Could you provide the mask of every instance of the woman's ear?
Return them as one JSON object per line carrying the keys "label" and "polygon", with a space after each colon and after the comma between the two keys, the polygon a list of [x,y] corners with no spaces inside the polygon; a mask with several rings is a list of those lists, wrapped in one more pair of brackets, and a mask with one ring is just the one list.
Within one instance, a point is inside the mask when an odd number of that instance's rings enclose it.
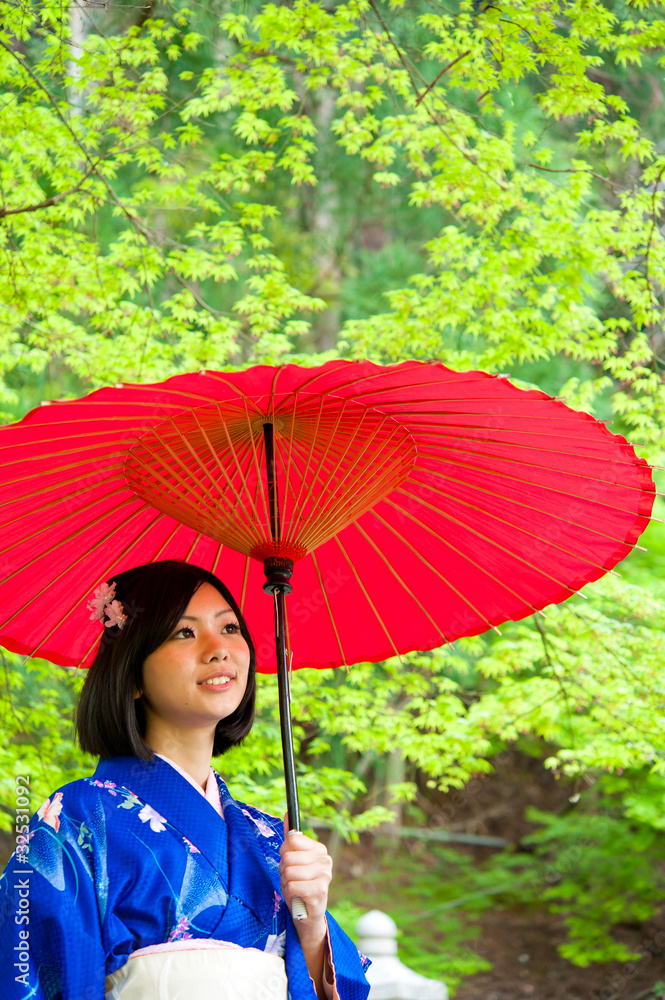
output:
{"label": "woman's ear", "polygon": [[134,700],[138,699],[142,696],[143,692],[141,691],[137,688],[136,689],[135,687],[133,696]]}

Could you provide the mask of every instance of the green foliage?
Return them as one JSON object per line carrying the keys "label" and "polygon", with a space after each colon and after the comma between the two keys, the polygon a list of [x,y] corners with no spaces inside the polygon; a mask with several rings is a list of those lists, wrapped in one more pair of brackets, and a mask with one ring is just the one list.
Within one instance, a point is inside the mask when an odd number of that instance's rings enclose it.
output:
{"label": "green foliage", "polygon": [[[562,817],[532,812],[529,818],[542,824],[542,828],[524,841],[536,847],[532,878],[540,876],[541,888],[540,898],[549,901],[551,911],[563,913],[568,935],[568,941],[560,947],[561,954],[576,965],[587,966],[592,962],[627,961],[639,957],[611,936],[612,927],[621,923],[642,923],[654,915],[660,907],[665,889],[665,847],[656,829],[649,824],[636,824],[620,809],[620,801],[613,805],[605,800],[599,813],[581,810]],[[665,782],[660,778],[660,799],[665,791]]]}
{"label": "green foliage", "polygon": [[401,844],[383,843],[380,865],[367,874],[351,878],[338,876],[333,887],[332,912],[348,933],[354,936],[357,919],[367,909],[366,900],[371,899],[373,906],[391,914],[399,929],[398,944],[400,959],[420,974],[445,981],[452,995],[462,978],[490,968],[489,963],[474,950],[473,943],[479,934],[478,916],[491,905],[496,875],[492,870],[473,865],[472,858],[452,849],[426,847],[420,843]]}
{"label": "green foliage", "polygon": [[[469,0],[447,7],[426,0],[408,5],[351,0],[329,9],[316,0],[299,0],[291,5],[216,3],[207,15],[177,3],[133,26],[112,13],[102,25],[67,10],[20,1],[8,4],[0,38],[0,85],[3,89],[1,251],[5,258],[0,368],[41,370],[55,356],[85,381],[160,377],[174,370],[295,356],[323,299],[306,288],[280,255],[279,232],[299,227],[287,193],[296,186],[305,216],[302,249],[324,216],[343,238],[337,214],[357,221],[357,188],[388,213],[382,238],[399,247],[402,225],[389,215],[397,207],[422,238],[385,289],[390,311],[351,315],[342,332],[342,349],[384,360],[437,356],[452,365],[497,368],[565,353],[596,369],[576,391],[591,401],[615,379],[612,408],[643,441],[656,446],[663,399],[658,358],[665,246],[659,223],[665,161],[639,119],[640,95],[632,92],[625,67],[638,67],[647,80],[660,72],[664,31],[660,2],[608,8],[598,0],[554,4],[523,0],[479,9]],[[324,270],[342,267],[353,281],[354,264],[336,249],[337,262],[322,261],[313,284],[325,291]]]}
{"label": "green foliage", "polygon": [[[634,772],[617,786],[616,778],[602,781],[574,799],[565,815],[556,815],[530,810],[529,818],[539,829],[522,840],[524,850],[497,852],[480,864],[458,850],[428,846],[415,842],[393,844],[380,855],[380,865],[367,875],[338,880],[334,893],[346,928],[352,933],[366,898],[392,915],[401,931],[400,954],[413,968],[433,978],[441,978],[454,987],[461,977],[488,967],[474,951],[472,943],[478,932],[478,919],[489,907],[532,909],[545,905],[551,912],[561,914],[568,937],[559,949],[563,957],[582,968],[593,962],[628,961],[637,958],[611,933],[618,924],[643,923],[659,909],[665,889],[665,847],[661,841],[662,811],[657,824],[636,821],[628,788],[643,788],[640,772]],[[665,780],[652,779],[650,806],[658,810],[665,792]]]}
{"label": "green foliage", "polygon": [[33,812],[62,783],[89,774],[94,767],[93,759],[79,750],[73,739],[72,713],[82,678],[42,660],[23,661],[12,654],[2,653],[0,683],[0,801],[0,827],[9,831],[14,820],[15,781],[16,775],[28,775],[30,779],[31,807]]}
{"label": "green foliage", "polygon": [[[97,9],[8,0],[0,31],[0,400],[8,420],[53,395],[74,395],[119,379],[148,381],[195,368],[367,356],[382,362],[435,357],[454,367],[507,371],[606,419],[655,458],[662,454],[665,249],[662,222],[665,164],[662,148],[663,1],[517,0],[482,6],[471,0],[353,0],[328,6],[317,0],[281,4],[213,0],[206,8],[171,0],[155,10]],[[580,965],[623,955],[611,928],[652,913],[661,887],[665,761],[662,669],[665,629],[665,532],[654,522],[646,534],[650,552],[627,563],[628,583],[609,578],[541,618],[507,626],[497,635],[383,664],[293,677],[303,810],[351,841],[414,797],[417,773],[433,788],[462,788],[503,747],[527,743],[560,778],[591,783],[565,816],[540,815],[527,852],[503,852],[479,867],[455,851],[429,853],[443,873],[428,897],[417,847],[364,888],[404,926],[403,957],[427,975],[445,975],[449,982],[483,966],[466,943],[483,906],[547,904],[561,909],[570,936],[562,952]],[[35,800],[92,768],[72,739],[71,710],[81,678],[7,655],[2,662],[0,805],[11,808],[14,774],[30,772]],[[274,682],[262,679],[257,724],[249,740],[220,762],[236,794],[276,813],[284,809]],[[400,749],[405,773],[391,776],[386,759]],[[437,913],[421,948],[423,909]],[[402,909],[391,908],[398,884]]]}

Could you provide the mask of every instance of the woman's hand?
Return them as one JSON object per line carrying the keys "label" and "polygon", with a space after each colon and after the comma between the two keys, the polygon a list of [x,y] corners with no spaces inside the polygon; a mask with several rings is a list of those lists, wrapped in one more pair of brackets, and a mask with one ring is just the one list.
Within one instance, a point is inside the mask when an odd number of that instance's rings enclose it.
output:
{"label": "woman's hand", "polygon": [[307,905],[307,918],[294,921],[307,966],[318,996],[322,998],[335,995],[325,984],[325,974],[327,950],[327,926],[325,916],[333,864],[325,846],[299,832],[289,832],[287,817],[284,822],[285,839],[280,849],[281,858],[280,871],[282,895],[290,911],[293,898],[300,897]]}
{"label": "woman's hand", "polygon": [[327,907],[328,891],[332,876],[332,860],[324,845],[299,832],[289,832],[287,818],[284,822],[285,839],[280,849],[281,858],[280,871],[282,894],[290,911],[293,897],[301,897],[307,906],[308,917],[304,920],[295,922],[300,935],[300,925],[307,926],[308,936],[317,929],[322,931],[325,937],[325,911]]}

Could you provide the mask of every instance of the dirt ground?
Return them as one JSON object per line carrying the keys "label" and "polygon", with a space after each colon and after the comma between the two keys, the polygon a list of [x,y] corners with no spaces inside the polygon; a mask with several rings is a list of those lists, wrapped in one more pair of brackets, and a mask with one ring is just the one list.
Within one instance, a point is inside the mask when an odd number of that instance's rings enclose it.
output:
{"label": "dirt ground", "polygon": [[[665,913],[639,928],[619,928],[616,937],[641,956],[638,961],[627,963],[594,964],[585,969],[577,968],[560,956],[555,948],[565,937],[558,916],[545,913],[527,914],[491,911],[482,918],[482,935],[473,948],[492,964],[492,969],[469,978],[458,988],[454,1000],[648,1000],[665,997]],[[655,988],[659,980],[662,987]]]}

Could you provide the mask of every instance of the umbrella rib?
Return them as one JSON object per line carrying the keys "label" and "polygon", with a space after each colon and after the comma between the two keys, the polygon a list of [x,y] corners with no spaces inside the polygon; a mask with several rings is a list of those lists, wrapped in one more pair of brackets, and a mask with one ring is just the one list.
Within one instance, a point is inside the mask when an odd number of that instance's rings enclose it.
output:
{"label": "umbrella rib", "polygon": [[[251,395],[245,392],[233,382],[223,373],[211,371],[206,371],[206,377],[209,377],[215,381],[220,382],[233,392],[240,399],[245,403],[254,402],[257,394]],[[200,397],[205,398],[207,402],[215,403],[219,406],[224,401],[208,397]],[[259,416],[263,413],[256,403],[254,409]],[[261,397],[266,393],[260,393]]]}
{"label": "umbrella rib", "polygon": [[[153,409],[153,406],[173,409],[177,407],[182,411],[183,407],[183,400],[190,404],[192,400],[201,402],[201,406],[211,403],[221,402],[207,394],[173,388],[167,388],[162,391],[172,396],[178,397],[178,402],[152,403],[150,398],[145,403],[140,400],[127,400],[124,405],[148,406]],[[221,381],[238,396],[244,399],[253,399],[246,392],[223,377],[223,373],[207,371],[206,377],[215,377],[215,381]],[[155,384],[125,383],[122,388],[130,388],[150,397],[154,391]],[[87,399],[85,402],[96,405],[109,405],[106,401]],[[183,409],[191,410],[200,407],[187,406]],[[112,401],[116,406],[116,400]],[[176,378],[180,376],[172,376]]]}
{"label": "umbrella rib", "polygon": [[[521,525],[512,523],[499,515],[482,507],[477,507],[465,500],[442,490],[432,490],[440,495],[448,498],[473,511],[487,516],[512,529],[530,536],[538,541],[543,541],[538,535]],[[609,541],[614,544],[628,544],[613,536],[600,532],[593,528],[570,521],[556,514],[547,512],[534,508],[529,508],[539,514],[543,514],[572,527],[579,528],[584,531],[590,531]],[[398,487],[394,493],[401,493],[445,518],[450,516],[441,509],[430,504],[402,487]],[[572,551],[549,539],[546,543],[572,557],[579,557],[579,553]],[[604,567],[587,559],[588,564],[607,571]],[[471,527],[464,521],[457,522],[463,527]],[[519,506],[529,507],[525,503]],[[489,536],[483,536],[489,541]]]}
{"label": "umbrella rib", "polygon": [[[469,601],[441,572],[411,543],[392,525],[375,511],[369,512],[413,553],[448,587],[491,628],[498,632],[498,628]],[[438,535],[426,525],[412,517],[413,520],[467,562],[512,595],[523,605],[531,609],[535,614],[540,610],[530,601],[526,599],[507,584],[476,562],[446,539]],[[553,578],[558,585],[575,593],[572,589]]]}
{"label": "umbrella rib", "polygon": [[[501,403],[506,402],[530,405],[537,403],[557,403],[556,398],[547,395],[539,390],[514,390],[518,392],[535,394],[520,399],[502,391],[497,392],[493,387],[498,383],[485,381],[489,391],[487,395],[480,395],[476,397],[462,397],[456,394],[451,396],[444,397],[440,395],[404,401],[399,399],[394,405],[397,409],[400,405],[415,406],[420,406],[424,404],[431,404],[464,405],[468,402],[476,402]],[[365,392],[356,393],[355,398],[363,398],[390,393],[395,391],[402,392],[406,389],[418,389],[427,387],[447,385],[460,385],[471,382],[479,382],[479,379],[460,377],[434,383],[430,381],[413,383],[407,386],[400,385],[385,389],[381,388],[373,388]],[[569,410],[563,403],[559,403],[559,407]],[[584,412],[570,410],[571,413]],[[501,412],[500,416],[506,416]]]}
{"label": "umbrella rib", "polygon": [[[404,417],[408,422],[408,426],[422,428],[424,433],[430,432],[447,436],[448,429],[457,427],[476,430],[484,433],[505,432],[517,435],[535,435],[556,440],[567,440],[589,444],[589,426],[607,431],[606,435],[598,434],[598,441],[605,447],[619,436],[610,432],[602,421],[593,418],[594,424],[570,419],[561,422],[576,427],[583,433],[575,434],[567,432],[544,429],[533,430],[529,427],[520,426],[526,415],[514,415],[510,418],[516,421],[513,424],[499,427],[479,426],[477,424],[457,423],[450,419],[442,420],[443,416],[457,420],[467,416],[488,416],[487,412],[477,411],[468,413],[464,411],[455,411],[443,413],[433,410],[426,413],[417,413],[418,419],[413,419],[414,413],[389,413],[393,418]],[[546,420],[550,423],[557,418],[540,416],[533,419]],[[625,441],[627,447],[633,447],[629,442]],[[423,419],[429,415],[431,420]]]}
{"label": "umbrella rib", "polygon": [[[485,452],[467,448],[463,454],[483,458],[489,458],[497,462],[504,463],[509,466],[536,470],[540,473],[544,470],[551,471],[548,466],[519,459],[494,455],[489,451]],[[639,487],[628,484],[618,484],[612,480],[557,468],[556,472],[560,475],[570,476],[585,481],[598,483],[643,492]],[[499,475],[505,478],[518,478],[498,469],[494,469],[462,461],[455,455],[454,459],[448,460],[453,464],[465,468],[475,469],[485,474]],[[647,467],[638,462],[621,463],[624,467],[631,468]],[[588,456],[568,456],[572,457],[578,457],[607,464],[607,460],[595,459]],[[419,445],[419,452],[422,454],[427,450]],[[434,471],[423,468],[417,471]]]}
{"label": "umbrella rib", "polygon": [[[9,450],[11,456],[15,456],[20,449],[28,448],[32,449],[39,445],[56,446],[54,450],[58,457],[69,455],[81,455],[81,446],[73,448],[57,448],[57,444],[69,444],[73,439],[81,437],[86,443],[93,437],[103,438],[93,446],[99,450],[99,456],[105,458],[117,456],[122,458],[126,453],[126,448],[134,441],[133,437],[128,437],[121,451],[110,452],[104,448],[105,441],[112,441],[114,445],[118,442],[118,434],[105,429],[102,431],[78,434],[59,435],[41,440],[15,441],[5,445],[0,445],[0,451]],[[23,462],[43,461],[45,456],[41,454],[29,454],[18,459]],[[10,457],[8,461],[0,463],[0,468],[12,466],[18,461],[15,457]]]}
{"label": "umbrella rib", "polygon": [[355,526],[383,561],[397,581],[404,590],[414,601],[422,612],[427,618],[441,637],[444,643],[448,643],[448,639],[438,624],[432,617],[420,601],[398,574],[391,563],[369,535],[357,521]]}
{"label": "umbrella rib", "polygon": [[[96,539],[93,545],[89,548],[72,563],[67,566],[54,580],[49,580],[40,591],[35,594],[15,612],[11,616],[0,623],[0,627],[4,628],[9,624],[49,588],[53,586],[70,570],[89,556],[102,541],[106,541],[121,528],[125,526],[133,519],[147,508],[143,504],[140,509],[129,515],[126,519],[116,526],[103,539]],[[50,548],[42,552],[9,576],[5,577],[4,582],[8,581],[21,572],[27,569],[40,559],[54,551],[59,546],[69,541],[86,529],[84,528]],[[77,605],[73,605],[65,615],[60,617],[58,624],[74,610]],[[149,528],[160,518],[164,516],[158,511],[157,516],[150,524]],[[52,631],[35,649],[39,649],[52,633]],[[86,524],[86,528],[91,526]]]}
{"label": "umbrella rib", "polygon": [[[0,527],[4,530],[26,518],[58,506],[66,501],[67,497],[59,497],[40,506],[18,515],[12,519],[0,522]],[[96,497],[94,501],[96,503],[106,500],[118,493],[128,492],[127,486],[124,484]],[[36,491],[35,493],[16,497],[12,500],[5,501],[2,506],[6,508],[13,503],[23,501],[40,494]],[[80,513],[80,508],[50,522],[49,527],[62,523],[68,518]],[[101,484],[95,483],[77,490],[77,498]],[[64,483],[59,485],[70,485],[70,483]],[[131,499],[137,499],[133,495]]]}
{"label": "umbrella rib", "polygon": [[191,546],[187,554],[184,559],[184,562],[189,562],[190,559],[197,545],[202,538],[208,536],[204,536],[203,533],[195,532],[195,536]]}
{"label": "umbrella rib", "polygon": [[[394,452],[392,464],[384,467],[380,478],[376,479],[371,488],[366,488],[362,481],[358,480],[354,491],[346,494],[344,498],[344,506],[333,509],[328,509],[327,514],[314,523],[309,533],[302,532],[301,539],[308,549],[314,548],[349,523],[349,510],[352,499],[361,492],[366,499],[363,505],[364,509],[361,513],[370,508],[385,495],[384,483],[392,478],[395,469],[399,467],[399,454]],[[344,479],[348,478],[349,470]],[[362,457],[363,452],[358,459]]]}
{"label": "umbrella rib", "polygon": [[[450,522],[458,525],[476,536],[485,542],[525,565],[530,569],[550,579],[560,587],[569,591],[571,595],[577,591],[544,569],[530,562],[499,543],[466,524],[435,508],[431,508],[444,517]],[[387,498],[385,502],[390,506],[397,510],[400,514],[409,518],[433,536],[439,540],[443,540],[445,544],[454,549],[466,561],[483,572],[487,572],[469,556],[458,550],[429,526]],[[431,505],[425,504],[428,508]]]}
{"label": "umbrella rib", "polygon": [[329,600],[319,565],[313,550],[310,554],[318,578],[325,602],[331,624],[334,632],[338,647],[342,660],[342,665],[347,666],[347,660],[336,624],[335,619],[330,606]]}
{"label": "umbrella rib", "polygon": [[[496,626],[439,570],[413,545],[388,522],[373,510],[369,512],[386,527],[413,553],[468,607],[490,628],[501,634]],[[450,549],[460,555],[473,566],[492,578],[490,574],[459,550],[446,539],[442,538],[430,529],[428,529],[432,535],[442,542]],[[526,606],[536,610],[531,603],[522,599],[519,595],[515,595]]]}
{"label": "umbrella rib", "polygon": [[[42,533],[50,530],[57,524],[63,524],[69,519],[78,515],[80,511],[74,510],[57,521],[42,525],[34,531],[15,540],[0,549],[0,554],[5,555],[14,548],[37,538]],[[39,553],[35,560],[53,551],[61,544],[71,541],[90,527],[89,523],[79,528],[71,535],[55,544],[51,548]],[[131,503],[138,502],[145,506],[139,498],[132,495],[119,502],[114,509],[114,512]],[[3,582],[8,582],[20,569],[8,576],[4,577]],[[24,569],[33,563],[24,564]]]}
{"label": "umbrella rib", "polygon": [[[156,516],[125,548],[116,559],[119,563],[147,534],[165,515],[158,511]],[[32,651],[29,655],[34,656],[48,641],[61,623],[62,619],[60,620]],[[183,525],[177,524],[168,537],[162,544],[157,551],[157,556],[160,556],[168,544]],[[78,662],[77,666],[83,665],[91,650],[99,643],[103,630],[91,644]],[[93,584],[91,588],[93,592],[104,580],[104,576],[97,577],[97,582]],[[68,616],[75,610],[76,604],[67,611]],[[158,561],[153,558],[152,562]]]}
{"label": "umbrella rib", "polygon": [[[175,526],[171,532],[158,549],[151,562],[157,562],[160,558],[167,547],[172,541],[180,529],[191,530],[196,530],[194,529],[187,529],[187,526],[181,523],[176,521]],[[132,548],[135,543],[134,541],[125,551],[126,552]],[[176,520],[167,515],[162,515],[163,517],[167,517],[171,520]]]}
{"label": "umbrella rib", "polygon": [[[530,487],[572,500],[577,500],[587,503],[593,503],[619,513],[634,513],[624,507],[614,505],[599,499],[594,499],[551,486],[545,483],[535,481],[531,482],[507,473],[489,469],[485,470],[478,466],[473,466],[460,462],[456,463],[459,468],[466,468],[486,475],[490,475],[522,488]],[[418,472],[426,475],[437,476],[444,479],[449,478],[446,473],[435,469],[430,469],[423,467],[414,466],[413,472]],[[609,483],[600,481],[602,486],[621,486],[622,484]],[[468,481],[464,484],[471,489],[478,488],[472,482]],[[593,483],[598,481],[591,478],[584,481]],[[653,492],[641,490],[639,494],[643,496],[645,492]]]}
{"label": "umbrella rib", "polygon": [[[475,487],[476,491],[495,497],[504,503],[509,502],[532,513],[549,517],[568,526],[592,533],[613,543],[622,541],[615,536],[607,534],[588,524],[580,524],[552,511],[548,511],[512,497],[501,496],[501,494]],[[467,507],[474,511],[496,519],[514,529],[530,533],[527,529],[508,521],[482,506],[476,506],[465,499],[439,487],[421,483],[429,491]],[[417,502],[429,507],[433,511],[441,513],[441,509],[429,504],[416,494],[411,492],[402,484],[396,488],[395,493],[402,493]],[[460,485],[469,486],[462,481]],[[452,478],[451,482],[460,482]]]}
{"label": "umbrella rib", "polygon": [[[369,374],[362,374],[335,385],[328,395],[338,395],[341,391],[351,388],[356,385],[395,374],[397,369],[416,371],[420,362],[410,360],[385,367]],[[388,388],[374,389],[360,395],[386,393],[433,385],[432,379],[411,382],[406,388],[403,383]],[[479,376],[485,374],[476,372],[469,373],[471,377],[465,377],[453,372],[451,378],[440,379],[434,384],[441,385],[453,383],[458,384],[471,381],[479,381]],[[309,389],[318,380],[327,376],[330,372],[320,371],[313,377],[291,391],[291,396],[301,392],[305,389]],[[354,362],[342,362],[346,364],[354,364]],[[342,369],[340,364],[336,370]],[[484,376],[489,379],[493,376]]]}
{"label": "umbrella rib", "polygon": [[[235,488],[226,470],[220,461],[217,453],[213,447],[206,430],[201,424],[197,415],[193,416],[205,440],[209,450],[212,455],[220,472],[223,476],[237,503],[242,515],[249,524],[251,532],[252,523],[245,509],[245,507],[239,494]],[[230,445],[230,436],[224,419],[218,404],[217,409],[227,440]],[[254,512],[254,516],[258,521],[258,514],[241,473],[241,477]],[[238,460],[235,450],[231,448],[236,462],[236,467],[238,467]]]}
{"label": "umbrella rib", "polygon": [[[96,645],[98,645],[100,641],[100,637],[98,635],[91,643],[88,647],[84,654],[80,657],[78,661],[75,665],[76,669],[81,669],[83,665],[87,659],[91,654]],[[34,651],[33,653],[30,655],[34,655]]]}
{"label": "umbrella rib", "polygon": [[[475,453],[483,455],[489,453],[481,450],[481,446],[492,448],[502,447],[517,452],[535,452],[540,454],[560,456],[565,459],[584,460],[607,464],[609,449],[592,446],[581,438],[569,438],[574,444],[570,450],[556,449],[540,441],[532,444],[492,436],[485,439],[478,437],[470,437],[461,433],[451,434],[442,428],[436,436],[441,440],[427,440],[422,436],[418,437],[420,453],[437,456],[441,453],[455,455],[466,453],[468,444],[476,446]],[[612,457],[613,463],[625,467],[640,466],[646,464],[634,454],[625,456],[618,454]],[[524,461],[518,458],[512,460],[522,465]],[[538,434],[539,439],[545,438],[545,434]],[[450,445],[445,439],[455,442]],[[414,425],[403,425],[410,428]],[[555,435],[547,436],[554,439]],[[626,444],[625,448],[632,447]]]}
{"label": "umbrella rib", "polygon": [[249,555],[245,555],[245,565],[242,588],[241,595],[240,607],[244,614],[245,597],[246,595],[246,590],[248,578],[250,559]]}
{"label": "umbrella rib", "polygon": [[[156,510],[156,516],[124,549],[116,559],[119,563],[145,536],[154,526],[158,521],[166,516]],[[33,656],[41,649],[65,619],[76,609],[77,605],[73,605],[67,612],[28,655]],[[157,555],[160,555],[166,546],[183,525],[177,524],[172,532],[159,549]],[[80,665],[89,654],[91,649],[99,642],[104,628],[87,650],[83,658],[78,661]],[[105,580],[105,574],[97,578],[91,589],[93,591]],[[75,565],[93,551],[90,549],[72,565]],[[57,582],[71,567],[67,567],[53,583]],[[28,607],[31,602],[27,602],[16,614]],[[41,592],[36,597],[40,596]]]}
{"label": "umbrella rib", "polygon": [[339,536],[335,534],[334,539],[340,549],[346,560],[371,609],[390,643],[396,656],[401,656],[392,637],[380,614],[377,610],[355,568],[352,561],[341,542]]}
{"label": "umbrella rib", "polygon": [[[60,466],[50,466],[43,475],[48,476],[78,468],[80,472],[80,459],[81,451],[79,448],[76,452],[79,457],[79,461],[75,463],[70,462]],[[34,481],[35,471],[32,469],[14,479],[1,481],[3,489],[9,486],[16,485],[26,481]],[[111,462],[107,465],[100,466],[96,470],[97,472],[118,470],[120,467],[120,462]],[[111,455],[105,454],[104,458],[115,457],[122,459],[126,453],[124,452]],[[5,464],[15,466],[18,462],[15,454],[13,460]]]}
{"label": "umbrella rib", "polygon": [[275,396],[277,383],[279,376],[283,369],[283,366],[277,366],[273,378],[271,387],[269,393],[269,412],[274,421],[275,407]]}
{"label": "umbrella rib", "polygon": [[218,548],[212,564],[210,572],[214,575],[217,575],[217,569],[224,547],[224,543],[218,543]]}
{"label": "umbrella rib", "polygon": [[[436,472],[429,470],[428,474],[437,476],[442,479],[458,484],[470,490],[497,498],[503,503],[508,502],[538,514],[551,517],[565,524],[588,531],[613,542],[620,541],[616,537],[607,534],[587,524],[581,524],[555,513],[506,495],[448,476],[444,473]],[[474,508],[470,503],[459,498],[438,486],[411,480],[414,485],[419,485],[438,495],[454,499],[484,513],[491,513],[483,507]],[[638,511],[610,507],[610,509],[622,514],[629,514],[635,518],[642,516]],[[422,502],[418,495],[408,492],[405,488],[405,483],[396,488],[396,492],[403,492],[417,501]],[[594,504],[601,502],[570,494],[562,494],[568,498]]]}

